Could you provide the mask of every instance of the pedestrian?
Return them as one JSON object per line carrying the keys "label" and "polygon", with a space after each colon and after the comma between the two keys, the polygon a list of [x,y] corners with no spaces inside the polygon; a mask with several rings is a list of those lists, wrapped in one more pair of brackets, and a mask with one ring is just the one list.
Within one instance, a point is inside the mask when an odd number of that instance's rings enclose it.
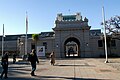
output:
{"label": "pedestrian", "polygon": [[31,74],[31,76],[36,76],[34,72],[36,69],[36,62],[39,63],[38,58],[36,54],[35,49],[32,49],[32,52],[28,54],[28,61],[30,61],[32,69]]}
{"label": "pedestrian", "polygon": [[70,47],[68,50],[68,57],[70,57]]}
{"label": "pedestrian", "polygon": [[13,65],[16,61],[16,55],[17,54],[13,53]]}
{"label": "pedestrian", "polygon": [[0,77],[2,80],[3,76],[3,74],[5,79],[9,77],[7,76],[8,70],[8,52],[6,52],[2,57],[1,61],[2,69],[3,69]]}
{"label": "pedestrian", "polygon": [[54,65],[55,63],[55,55],[53,51],[50,55],[50,61],[51,65]]}

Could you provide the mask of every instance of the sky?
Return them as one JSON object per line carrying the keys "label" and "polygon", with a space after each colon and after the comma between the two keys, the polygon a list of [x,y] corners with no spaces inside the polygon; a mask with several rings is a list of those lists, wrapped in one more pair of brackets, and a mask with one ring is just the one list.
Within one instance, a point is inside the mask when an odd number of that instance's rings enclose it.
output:
{"label": "sky", "polygon": [[89,21],[90,22],[88,22],[91,27],[91,29],[100,29],[103,27],[99,24],[102,22],[102,8],[104,5],[105,13],[105,19],[107,20],[111,17],[115,16],[116,15],[120,15],[120,4],[119,6],[120,0],[0,0],[0,35],[2,35],[3,33],[3,23],[4,25],[4,33],[5,35],[9,35],[24,34],[26,33],[26,12],[27,10],[28,20],[28,34],[32,34],[44,32],[53,31],[52,28],[55,28],[54,23],[57,16],[57,14],[61,13],[64,15],[73,15],[77,13],[78,12],[80,12],[84,20],[84,17],[87,17]]}

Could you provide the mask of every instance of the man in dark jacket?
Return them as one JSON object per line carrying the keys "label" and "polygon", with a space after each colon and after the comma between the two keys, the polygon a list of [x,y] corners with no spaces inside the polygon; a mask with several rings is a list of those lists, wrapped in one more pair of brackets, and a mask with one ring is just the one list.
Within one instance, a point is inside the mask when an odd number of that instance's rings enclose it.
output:
{"label": "man in dark jacket", "polygon": [[2,56],[1,63],[3,70],[0,77],[2,80],[2,78],[5,73],[5,78],[4,76],[5,79],[9,77],[7,77],[8,69],[8,52],[7,52]]}
{"label": "man in dark jacket", "polygon": [[30,61],[32,69],[31,74],[31,76],[35,76],[34,72],[36,69],[36,62],[39,63],[38,58],[36,54],[35,49],[32,49],[32,51],[28,56],[28,61]]}

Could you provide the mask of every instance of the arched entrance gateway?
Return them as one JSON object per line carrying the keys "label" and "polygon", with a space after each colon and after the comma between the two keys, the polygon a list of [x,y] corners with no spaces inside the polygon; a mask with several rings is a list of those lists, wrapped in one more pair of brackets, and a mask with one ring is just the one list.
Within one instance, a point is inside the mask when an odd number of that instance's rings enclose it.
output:
{"label": "arched entrance gateway", "polygon": [[76,15],[66,15],[58,14],[55,22],[55,27],[53,29],[55,33],[55,49],[56,57],[62,57],[60,58],[69,57],[88,57],[90,54],[90,49],[87,45],[86,47],[86,44],[89,44],[90,40],[89,42],[90,39],[89,34],[91,25],[90,27],[88,24],[88,19],[85,17],[83,21],[81,14],[80,16],[80,13],[76,13]]}
{"label": "arched entrance gateway", "polygon": [[65,57],[73,57],[71,58],[75,57],[79,57],[80,55],[80,44],[79,40],[73,37],[71,37],[67,39],[64,43],[64,53]]}

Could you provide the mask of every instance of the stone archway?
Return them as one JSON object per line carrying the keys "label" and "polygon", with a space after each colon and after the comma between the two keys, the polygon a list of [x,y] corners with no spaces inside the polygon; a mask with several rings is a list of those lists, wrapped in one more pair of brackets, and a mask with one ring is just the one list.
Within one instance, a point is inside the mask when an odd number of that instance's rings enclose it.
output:
{"label": "stone archway", "polygon": [[64,43],[64,53],[65,57],[80,57],[80,44],[79,40],[74,37],[70,37],[69,39],[68,37]]}

